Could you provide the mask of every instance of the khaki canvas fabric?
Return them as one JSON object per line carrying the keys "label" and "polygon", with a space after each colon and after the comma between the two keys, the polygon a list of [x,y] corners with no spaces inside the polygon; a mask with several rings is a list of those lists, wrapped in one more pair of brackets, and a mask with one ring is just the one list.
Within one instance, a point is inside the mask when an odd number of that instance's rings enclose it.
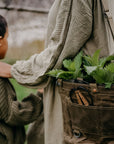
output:
{"label": "khaki canvas fabric", "polygon": [[[112,86],[110,90],[105,88],[103,85],[98,86],[94,83],[90,83],[86,84],[82,81],[78,83],[71,81],[67,81],[59,79],[58,78],[57,83],[62,101],[63,114],[64,120],[64,138],[67,144],[74,144],[75,142],[76,137],[80,137],[78,139],[82,137],[84,135],[90,139],[97,143],[108,143],[112,139],[114,143],[114,117],[111,115],[114,115],[114,102],[113,104],[114,96],[114,86]],[[81,99],[83,96],[82,102],[83,100],[84,104],[80,103],[79,99],[77,97],[78,92],[80,92],[80,97]],[[90,104],[88,105],[84,100],[88,100],[86,101]],[[94,90],[95,88],[97,92],[92,91]]]}
{"label": "khaki canvas fabric", "polygon": [[[20,83],[26,86],[26,85],[32,87],[44,88],[44,117],[45,123],[44,127],[45,135],[45,144],[64,144],[63,133],[63,124],[62,109],[61,98],[56,85],[55,80],[45,75],[49,70],[53,69],[61,68],[63,59],[68,58],[72,58],[78,53],[81,48],[84,52],[86,54],[92,55],[97,49],[101,49],[101,57],[109,55],[110,53],[108,45],[107,34],[101,1],[102,0],[55,0],[55,1],[50,11],[48,19],[48,26],[46,43],[46,47],[44,51],[39,54],[33,55],[29,60],[25,61],[17,61],[12,67],[11,72],[13,77]],[[84,137],[75,139],[75,143],[81,143],[85,144],[94,143]]]}
{"label": "khaki canvas fabric", "polygon": [[25,133],[24,125],[34,121],[35,120],[39,117],[42,111],[42,101],[41,97],[37,96],[38,95],[31,94],[27,97],[22,100],[22,102],[17,101],[16,94],[14,89],[12,85],[9,80],[4,78],[0,78],[0,144],[24,144],[26,136]]}

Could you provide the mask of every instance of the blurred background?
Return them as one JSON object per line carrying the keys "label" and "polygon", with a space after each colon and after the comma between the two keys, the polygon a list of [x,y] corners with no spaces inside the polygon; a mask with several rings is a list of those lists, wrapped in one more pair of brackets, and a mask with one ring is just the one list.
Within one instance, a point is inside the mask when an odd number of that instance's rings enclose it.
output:
{"label": "blurred background", "polygon": [[5,59],[8,63],[13,63],[17,60],[23,59],[27,59],[32,55],[35,53],[40,53],[44,48],[44,41],[46,33],[47,23],[47,19],[49,10],[52,5],[54,1],[55,0],[0,0],[0,14],[4,16],[7,19],[9,27],[9,36],[8,40],[9,44],[9,48]]}

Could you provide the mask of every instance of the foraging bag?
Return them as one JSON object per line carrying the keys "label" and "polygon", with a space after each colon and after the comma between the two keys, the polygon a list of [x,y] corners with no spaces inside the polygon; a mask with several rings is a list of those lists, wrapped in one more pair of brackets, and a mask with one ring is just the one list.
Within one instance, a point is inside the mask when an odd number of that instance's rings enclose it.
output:
{"label": "foraging bag", "polygon": [[[66,143],[70,144],[70,141],[75,137],[77,138],[82,136],[82,135],[94,140],[96,143],[96,141],[100,141],[100,139],[110,138],[114,138],[114,87],[113,85],[111,89],[107,89],[102,85],[97,86],[96,84],[86,84],[81,81],[77,83],[78,82],[63,81],[65,80],[57,79],[57,84],[59,88],[59,92],[61,96],[62,102],[63,113],[64,125],[64,138],[66,139]],[[80,95],[80,99],[78,98]]]}

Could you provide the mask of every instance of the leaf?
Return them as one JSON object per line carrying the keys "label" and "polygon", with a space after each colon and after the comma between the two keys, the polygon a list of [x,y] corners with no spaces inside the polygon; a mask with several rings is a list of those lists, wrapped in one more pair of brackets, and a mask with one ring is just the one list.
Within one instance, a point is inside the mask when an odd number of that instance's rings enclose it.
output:
{"label": "leaf", "polygon": [[93,77],[96,81],[96,83],[101,84],[107,82],[105,81],[106,75],[106,71],[103,69],[98,69],[94,71],[91,73],[91,77],[92,75]]}
{"label": "leaf", "polygon": [[83,65],[87,66],[91,66],[91,63],[90,65],[91,62],[89,62],[91,58],[92,57],[87,56],[83,56]]}
{"label": "leaf", "polygon": [[77,55],[76,55],[74,59],[71,61],[71,59],[67,60],[64,60],[63,62],[63,66],[69,70],[69,71],[73,71],[74,73],[73,72],[73,77],[75,80],[78,76],[79,77],[81,70],[81,68],[80,68],[82,64],[82,60],[83,52],[82,51]]}
{"label": "leaf", "polygon": [[114,73],[114,63],[112,63],[108,64],[105,68],[105,70],[109,71],[113,73]]}
{"label": "leaf", "polygon": [[78,76],[79,77],[83,76],[81,74],[81,68],[79,69],[76,71],[75,71],[73,76],[75,80]]}
{"label": "leaf", "polygon": [[95,66],[86,66],[84,65],[85,70],[87,73],[89,75],[99,67]]}
{"label": "leaf", "polygon": [[102,57],[104,58],[100,58],[99,61],[99,65],[101,65],[101,67],[104,67],[104,64],[106,60],[106,57]]}
{"label": "leaf", "polygon": [[66,80],[70,79],[74,79],[73,76],[74,72],[66,71],[62,71],[57,74],[57,78],[66,79]]}
{"label": "leaf", "polygon": [[80,75],[82,68],[81,70],[82,61],[82,57],[83,55],[82,50],[74,59],[75,64],[75,68],[74,79],[75,79],[81,75],[81,73]]}
{"label": "leaf", "polygon": [[112,83],[110,81],[109,83],[105,83],[105,88],[111,88]]}
{"label": "leaf", "polygon": [[92,66],[92,61],[91,56],[83,56],[83,61],[84,65],[88,66]]}
{"label": "leaf", "polygon": [[65,68],[66,68],[70,71],[75,71],[79,70],[80,66],[81,68],[82,60],[82,50],[78,55],[77,54],[73,60],[69,59],[67,60],[66,58],[63,62],[64,69]]}
{"label": "leaf", "polygon": [[92,66],[95,66],[99,65],[99,60],[100,50],[99,49],[97,50],[96,51],[93,55],[92,60]]}
{"label": "leaf", "polygon": [[53,77],[57,77],[58,73],[62,72],[64,70],[60,70],[57,69],[53,70],[52,70],[45,74]]}
{"label": "leaf", "polygon": [[65,80],[69,79],[73,79],[74,72],[61,70],[55,69],[57,70],[51,70],[50,72],[46,73],[47,75],[58,78],[67,79]]}
{"label": "leaf", "polygon": [[85,62],[85,66],[87,63],[87,66],[95,66],[99,65],[99,58],[100,50],[96,50],[96,52],[92,55],[94,56],[85,56],[83,57]]}
{"label": "leaf", "polygon": [[114,74],[110,72],[105,70],[106,69],[100,68],[97,69],[91,73],[91,77],[92,75],[93,77],[96,81],[96,83],[100,84],[107,83],[111,83],[109,82],[113,83],[114,79]]}
{"label": "leaf", "polygon": [[72,60],[71,62],[71,59],[67,60],[64,60],[63,63],[64,68],[65,68],[70,71],[75,71],[75,64]]}
{"label": "leaf", "polygon": [[114,60],[114,55],[113,55],[103,58],[100,59],[100,63],[101,67],[105,67],[103,66],[107,63],[106,62],[113,60]]}
{"label": "leaf", "polygon": [[80,68],[82,64],[82,60],[83,52],[81,51],[74,59],[75,66],[75,70],[81,69]]}

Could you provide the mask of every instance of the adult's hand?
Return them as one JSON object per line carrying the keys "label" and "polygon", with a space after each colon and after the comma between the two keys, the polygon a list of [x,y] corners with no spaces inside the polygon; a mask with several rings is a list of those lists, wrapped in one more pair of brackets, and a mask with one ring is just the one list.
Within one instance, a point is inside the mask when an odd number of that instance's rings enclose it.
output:
{"label": "adult's hand", "polygon": [[3,62],[0,62],[0,77],[12,78],[10,77],[12,77],[11,74],[11,65],[8,64]]}

